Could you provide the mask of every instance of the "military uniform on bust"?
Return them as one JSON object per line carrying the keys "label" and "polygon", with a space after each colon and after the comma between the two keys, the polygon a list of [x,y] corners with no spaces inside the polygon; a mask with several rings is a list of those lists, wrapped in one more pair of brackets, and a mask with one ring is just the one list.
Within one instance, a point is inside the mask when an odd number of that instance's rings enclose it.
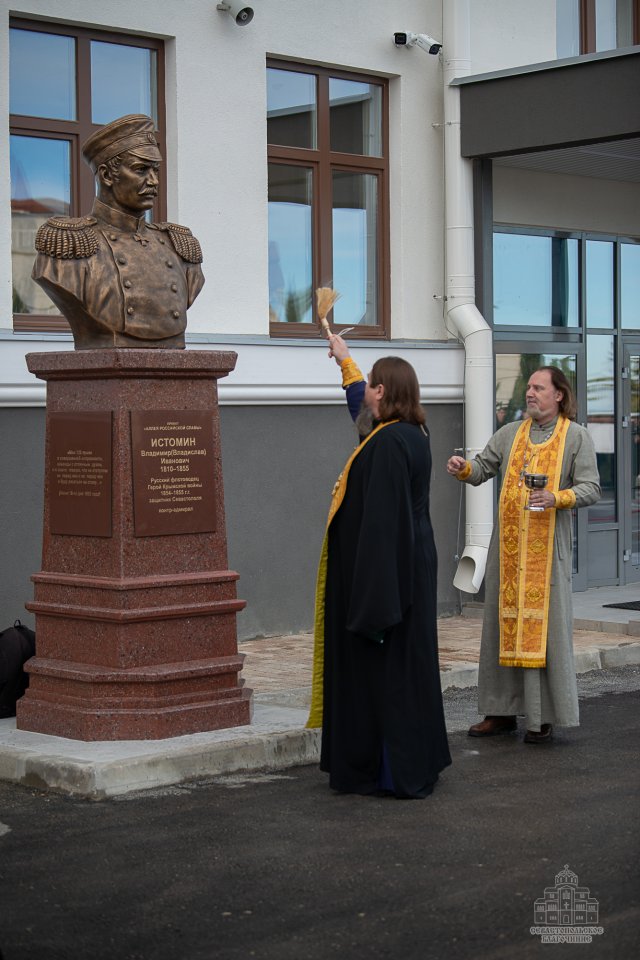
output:
{"label": "military uniform on bust", "polygon": [[[146,163],[157,186],[156,167],[161,159],[150,117],[130,116],[103,127],[83,145],[83,155],[97,175],[100,193],[89,216],[77,218],[54,216],[39,228],[36,239],[37,258],[31,276],[42,286],[71,325],[76,349],[135,347],[183,348],[187,320],[186,313],[204,284],[201,246],[188,228],[174,223],[147,223],[143,212],[151,207],[155,189],[153,182],[147,190],[135,186],[126,194],[103,178],[109,161],[129,157],[143,169]],[[117,163],[110,180],[119,182]]]}
{"label": "military uniform on bust", "polygon": [[40,227],[36,239],[37,256],[32,278],[40,284],[70,323],[77,348],[132,346],[183,347],[187,308],[193,303],[204,283],[201,267],[202,255],[198,241],[187,228],[169,223],[148,223],[142,218],[134,218],[96,200],[90,217],[77,218],[53,217]]}

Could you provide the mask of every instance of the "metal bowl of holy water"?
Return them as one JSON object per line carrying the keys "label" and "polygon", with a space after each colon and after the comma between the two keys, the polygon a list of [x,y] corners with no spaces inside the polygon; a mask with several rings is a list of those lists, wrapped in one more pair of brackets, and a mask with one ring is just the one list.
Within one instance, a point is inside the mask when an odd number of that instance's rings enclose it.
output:
{"label": "metal bowl of holy water", "polygon": [[[526,487],[530,490],[541,489],[545,488],[548,482],[548,475],[542,474],[524,473],[524,482]],[[542,511],[546,508],[542,506],[532,506],[527,502],[525,509],[533,511]]]}

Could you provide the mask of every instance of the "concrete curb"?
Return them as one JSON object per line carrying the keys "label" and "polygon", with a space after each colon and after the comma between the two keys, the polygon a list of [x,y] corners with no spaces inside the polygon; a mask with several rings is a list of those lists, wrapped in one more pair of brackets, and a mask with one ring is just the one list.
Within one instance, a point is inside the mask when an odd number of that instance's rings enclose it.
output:
{"label": "concrete curb", "polygon": [[319,762],[320,730],[304,729],[308,711],[256,704],[253,725],[156,741],[82,742],[16,730],[15,719],[0,721],[0,778],[36,788],[94,800],[181,783],[188,780],[239,772],[277,770]]}
{"label": "concrete curb", "polygon": [[631,665],[636,665],[640,663],[640,642],[629,642],[613,647],[606,647],[600,648],[601,654],[602,667],[607,668]]}
{"label": "concrete curb", "polygon": [[607,621],[581,618],[583,619],[574,619],[574,630],[583,631],[599,632],[618,635],[627,635],[636,637],[640,637],[640,620],[629,620],[625,622]]}
{"label": "concrete curb", "polygon": [[580,674],[593,670],[640,664],[640,642],[630,641],[616,646],[595,646],[575,652],[575,665],[576,673]]}
{"label": "concrete curb", "polygon": [[[95,800],[178,784],[191,780],[245,772],[275,771],[319,762],[320,730],[305,729],[310,687],[300,688],[256,696],[254,719],[252,725],[156,741],[82,742],[16,730],[15,719],[0,720],[0,779],[39,789]],[[575,665],[577,674],[600,669],[640,664],[640,642],[631,641],[615,646],[595,646],[575,652]],[[464,661],[441,671],[442,690],[477,686],[479,664]]]}

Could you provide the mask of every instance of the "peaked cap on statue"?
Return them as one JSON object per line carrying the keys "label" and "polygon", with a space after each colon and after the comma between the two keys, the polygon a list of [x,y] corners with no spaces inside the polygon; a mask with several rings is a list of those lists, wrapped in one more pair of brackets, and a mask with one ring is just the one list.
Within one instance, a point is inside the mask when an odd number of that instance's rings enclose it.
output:
{"label": "peaked cap on statue", "polygon": [[140,158],[157,162],[163,160],[155,136],[153,119],[145,115],[127,115],[105,125],[87,139],[81,148],[84,158],[95,174],[100,165],[120,154],[128,152]]}

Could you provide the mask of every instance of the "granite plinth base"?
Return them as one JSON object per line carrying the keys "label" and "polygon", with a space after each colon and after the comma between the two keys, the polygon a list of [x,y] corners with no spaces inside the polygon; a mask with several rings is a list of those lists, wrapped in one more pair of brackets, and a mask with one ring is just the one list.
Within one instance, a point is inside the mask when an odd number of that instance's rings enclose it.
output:
{"label": "granite plinth base", "polygon": [[25,606],[36,615],[38,630],[37,655],[51,661],[90,662],[96,665],[122,669],[168,663],[178,659],[185,661],[208,659],[213,654],[228,657],[237,653],[236,615],[246,604],[236,598],[237,572],[227,570],[158,576],[109,578],[42,572],[33,576],[35,599]]}
{"label": "granite plinth base", "polygon": [[251,691],[242,689],[244,681],[233,683],[245,657],[237,656],[203,661],[191,661],[187,664],[160,664],[147,668],[107,669],[92,664],[64,663],[35,657],[29,663],[30,684],[28,697],[19,702],[19,729],[41,732],[45,722],[48,734],[85,741],[164,739],[187,734],[249,724],[253,715]]}
{"label": "granite plinth base", "polygon": [[[216,381],[234,369],[236,354],[205,351],[111,349],[27,355],[28,368],[47,383],[47,434],[42,571],[34,575],[34,600],[26,606],[36,617],[36,657],[27,664],[31,683],[17,710],[17,728],[80,740],[159,739],[251,723],[252,698],[239,676],[244,658],[237,653],[236,613],[246,605],[236,597],[237,574],[228,570]],[[153,464],[153,470],[143,472],[139,464]]]}

